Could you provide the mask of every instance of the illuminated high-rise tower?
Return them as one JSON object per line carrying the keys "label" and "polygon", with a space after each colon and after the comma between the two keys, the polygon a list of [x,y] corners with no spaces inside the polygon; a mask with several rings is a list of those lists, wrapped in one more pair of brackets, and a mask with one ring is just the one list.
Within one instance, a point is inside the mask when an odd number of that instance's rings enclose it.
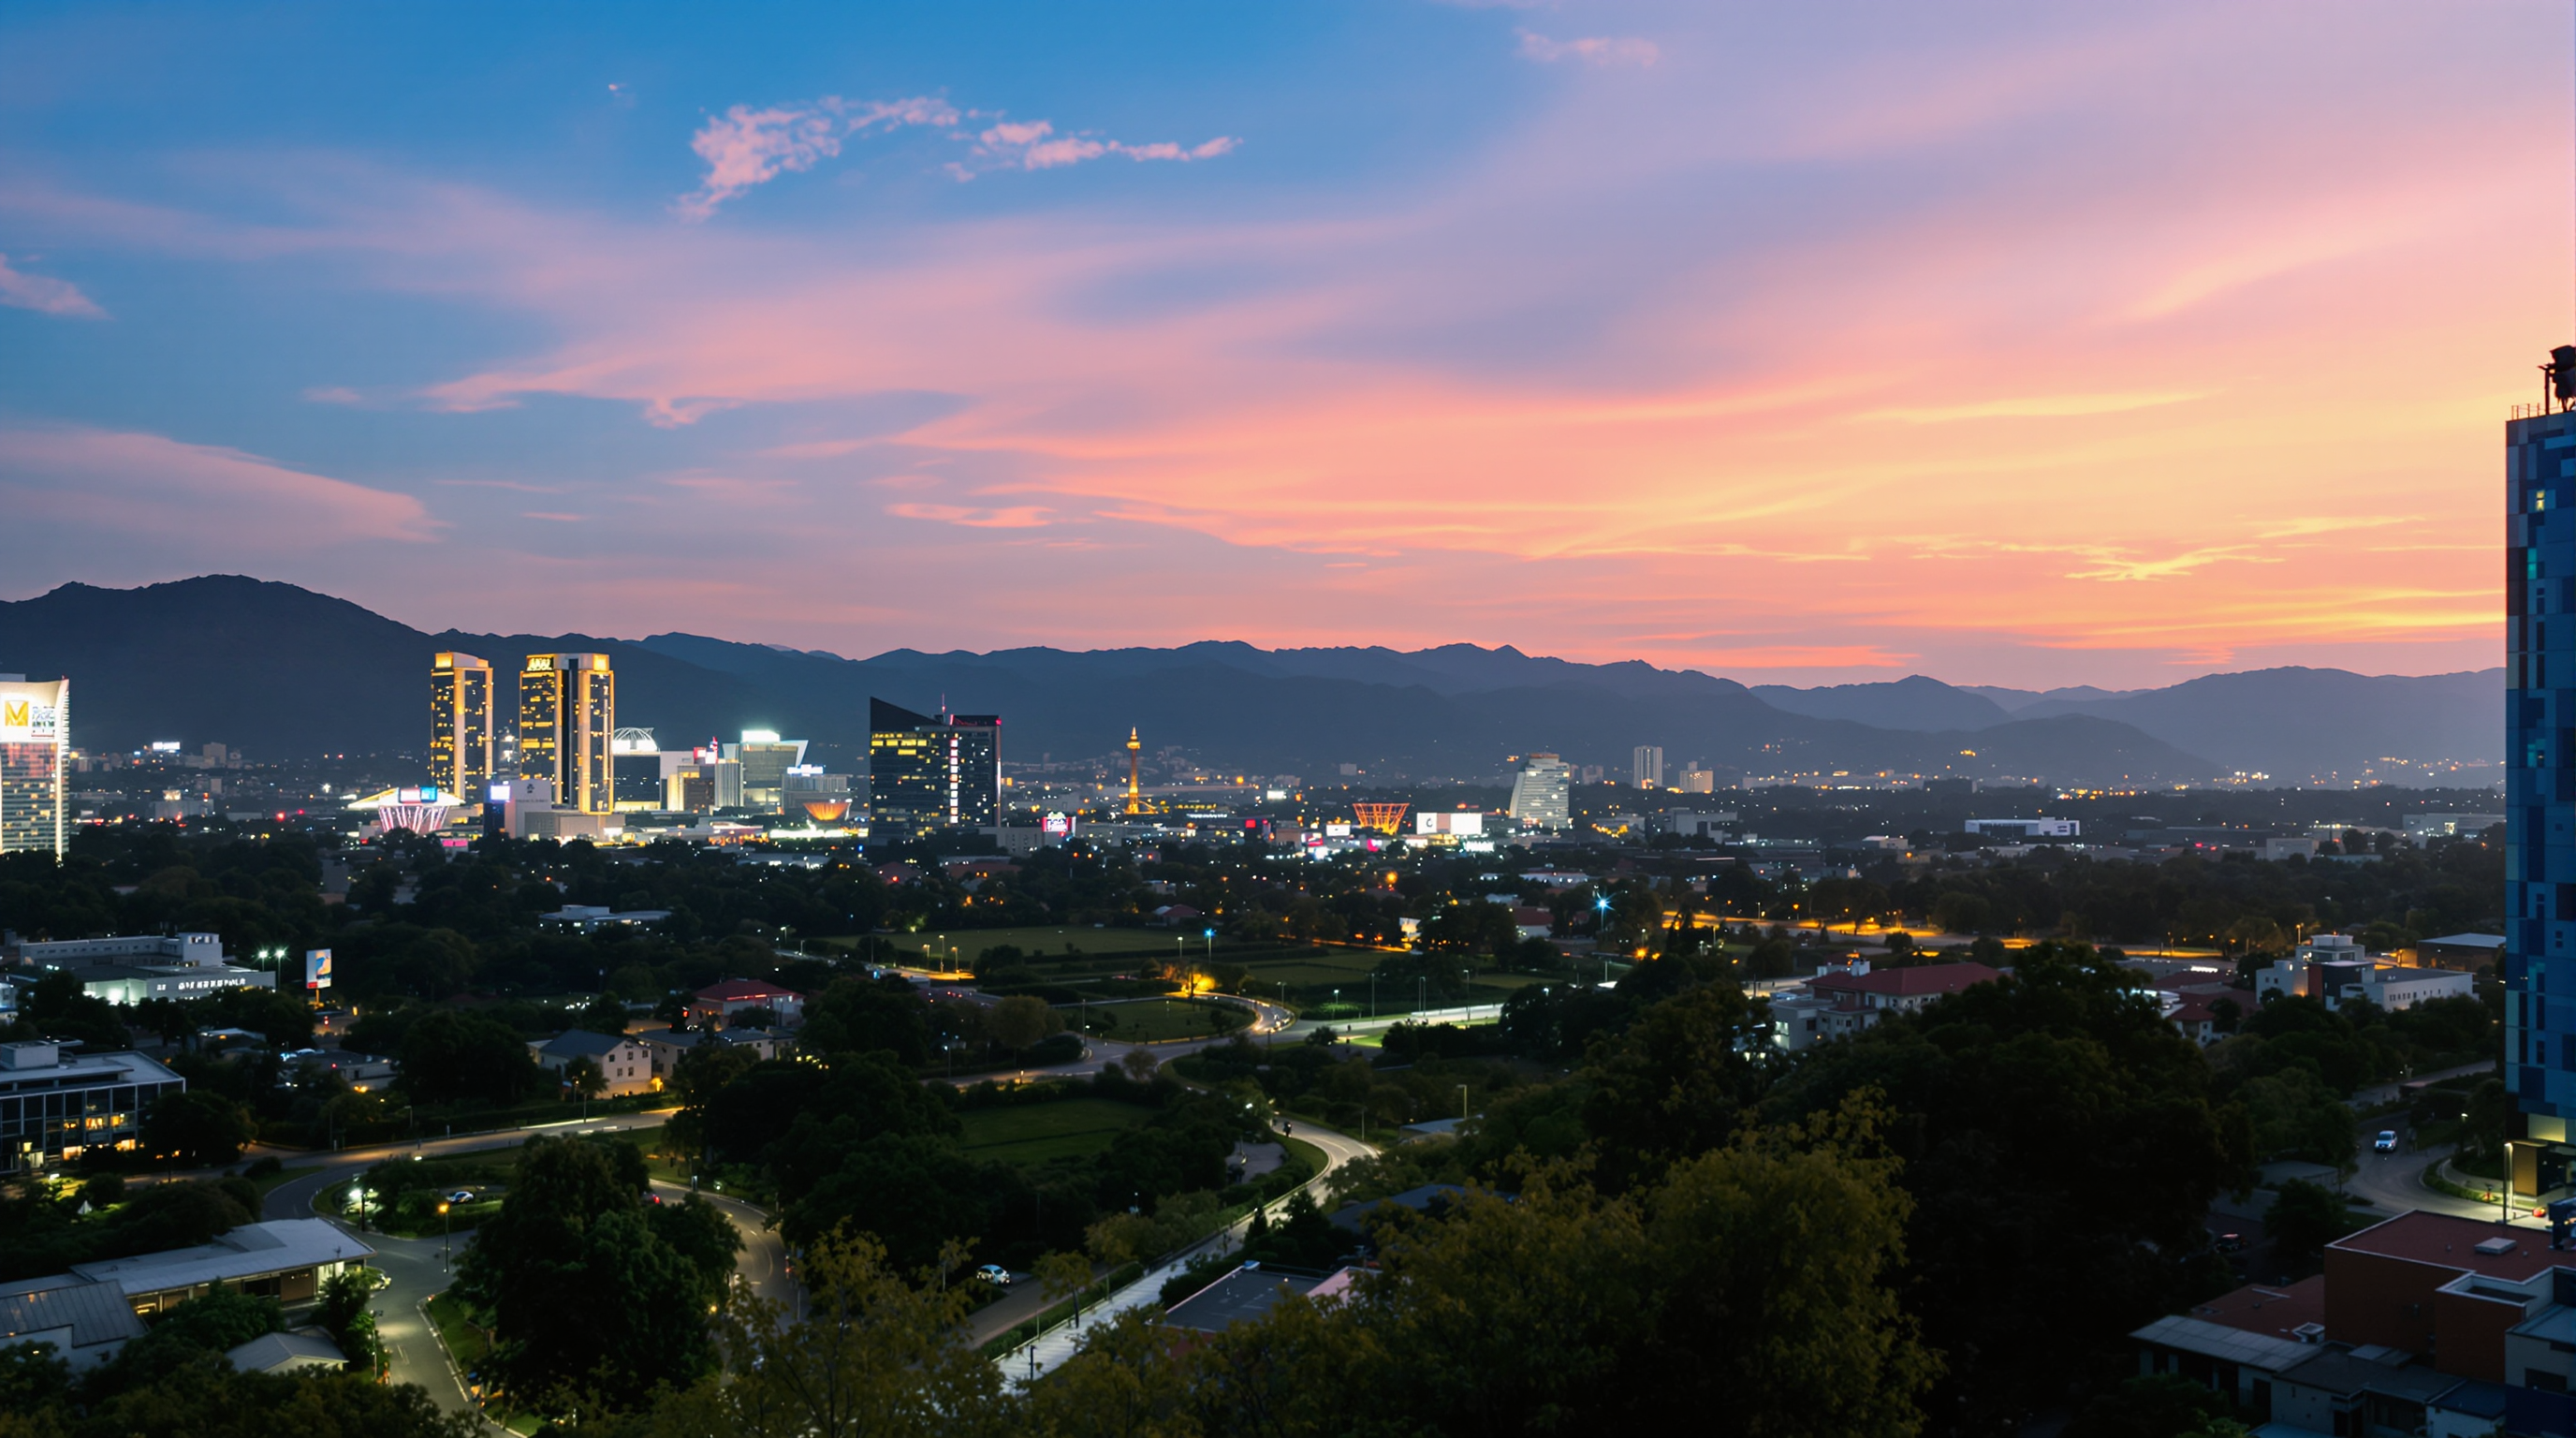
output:
{"label": "illuminated high-rise tower", "polygon": [[2539,406],[2519,407],[2507,427],[2507,575],[2505,943],[2498,962],[2504,995],[2506,1085],[2516,1113],[2508,1129],[2512,1190],[2519,1195],[2538,1195],[2565,1184],[2570,1156],[2569,1119],[2576,1114],[2576,811],[2576,409],[2576,346],[2553,350],[2547,395]]}
{"label": "illuminated high-rise tower", "polygon": [[494,774],[493,674],[489,663],[473,655],[456,652],[440,652],[433,656],[430,767],[432,784],[443,792],[462,795],[478,803]]}
{"label": "illuminated high-rise tower", "polygon": [[64,762],[69,750],[68,678],[30,683],[20,675],[0,675],[0,853],[42,851],[63,854],[67,839],[63,788]]}
{"label": "illuminated high-rise tower", "polygon": [[870,699],[870,814],[872,838],[916,839],[938,828],[989,828],[999,823],[998,716],[943,714],[928,717],[879,700]]}
{"label": "illuminated high-rise tower", "polygon": [[607,654],[586,654],[533,654],[526,657],[519,676],[517,750],[517,778],[551,780],[558,806],[596,814],[613,811],[614,678]]}

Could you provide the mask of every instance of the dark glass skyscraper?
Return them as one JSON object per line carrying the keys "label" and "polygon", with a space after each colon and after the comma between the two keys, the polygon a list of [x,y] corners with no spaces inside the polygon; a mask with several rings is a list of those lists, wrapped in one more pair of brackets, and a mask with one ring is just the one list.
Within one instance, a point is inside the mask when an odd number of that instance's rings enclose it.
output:
{"label": "dark glass skyscraper", "polygon": [[2576,1113],[2576,884],[2576,678],[2576,413],[2543,407],[2507,426],[2507,763],[2506,942],[2500,961],[2505,997],[2505,1080],[2515,1108],[2511,1150],[2514,1191],[2537,1195],[2566,1182],[2569,1116]]}
{"label": "dark glass skyscraper", "polygon": [[986,828],[999,823],[999,716],[946,714],[927,716],[872,698],[870,702],[870,838],[911,839],[941,828]]}

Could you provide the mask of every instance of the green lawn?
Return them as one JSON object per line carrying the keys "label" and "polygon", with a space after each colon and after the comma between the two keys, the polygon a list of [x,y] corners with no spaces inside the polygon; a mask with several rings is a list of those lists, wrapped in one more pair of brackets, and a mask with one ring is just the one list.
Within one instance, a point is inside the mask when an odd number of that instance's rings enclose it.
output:
{"label": "green lawn", "polygon": [[1233,1005],[1176,999],[1155,999],[1092,1005],[1084,1016],[1096,1034],[1130,1043],[1201,1037],[1242,1027],[1250,1022],[1250,1011]]}
{"label": "green lawn", "polygon": [[1085,1156],[1105,1151],[1118,1134],[1143,1124],[1153,1115],[1150,1109],[1103,1099],[1077,1099],[976,1110],[962,1114],[965,1150],[977,1157],[1031,1165],[1057,1158]]}
{"label": "green lawn", "polygon": [[450,1293],[442,1292],[428,1299],[427,1310],[442,1340],[461,1371],[471,1371],[479,1364],[490,1346],[483,1332],[472,1323],[465,1304]]}

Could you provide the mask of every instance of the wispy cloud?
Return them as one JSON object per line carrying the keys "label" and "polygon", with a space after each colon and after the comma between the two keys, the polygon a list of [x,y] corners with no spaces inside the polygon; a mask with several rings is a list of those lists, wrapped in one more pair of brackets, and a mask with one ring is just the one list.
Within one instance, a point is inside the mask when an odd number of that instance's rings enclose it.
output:
{"label": "wispy cloud", "polygon": [[692,220],[708,219],[720,204],[783,173],[805,171],[822,159],[839,155],[843,139],[872,131],[888,131],[909,126],[947,127],[959,123],[960,113],[945,101],[927,97],[856,103],[828,95],[814,102],[758,108],[737,104],[702,127],[692,139],[692,148],[708,165],[701,187],[678,200],[679,213]]}
{"label": "wispy cloud", "polygon": [[107,313],[71,282],[47,276],[26,273],[12,267],[6,254],[0,254],[0,304],[65,317],[96,319],[108,318]]}
{"label": "wispy cloud", "polygon": [[929,503],[905,503],[889,506],[886,512],[899,517],[979,528],[1044,528],[1054,522],[1054,511],[1041,506],[1016,506],[1000,508],[975,508]]}
{"label": "wispy cloud", "polygon": [[300,551],[315,545],[360,540],[422,541],[432,538],[437,527],[416,498],[296,469],[236,449],[186,443],[155,434],[69,426],[0,430],[0,491],[10,512],[30,521],[19,529],[62,536],[84,529],[134,539],[177,541],[213,560],[228,550],[257,554]]}
{"label": "wispy cloud", "polygon": [[981,131],[967,161],[949,165],[950,172],[963,181],[978,173],[998,169],[1040,170],[1066,166],[1109,156],[1121,156],[1136,161],[1188,162],[1215,158],[1232,152],[1241,143],[1236,137],[1221,136],[1187,147],[1170,140],[1139,145],[1099,138],[1088,133],[1059,134],[1050,120],[1022,122],[1002,121]]}
{"label": "wispy cloud", "polygon": [[1660,58],[1660,49],[1654,42],[1643,38],[1602,36],[1558,40],[1524,29],[1519,34],[1519,54],[1543,63],[1571,60],[1598,66],[1619,65],[1651,66]]}
{"label": "wispy cloud", "polygon": [[2205,392],[2177,391],[2173,392],[2083,394],[2021,397],[1930,407],[1883,408],[1865,412],[1857,417],[1923,424],[1998,418],[2046,418],[2091,416],[2127,412],[2183,403],[2207,397]]}

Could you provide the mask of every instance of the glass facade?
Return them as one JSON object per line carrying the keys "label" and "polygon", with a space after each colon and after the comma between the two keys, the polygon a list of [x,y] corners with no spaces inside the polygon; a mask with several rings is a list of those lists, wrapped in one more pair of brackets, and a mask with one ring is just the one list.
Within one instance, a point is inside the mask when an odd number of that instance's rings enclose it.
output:
{"label": "glass facade", "polygon": [[479,799],[494,776],[494,729],[492,705],[492,672],[489,663],[469,654],[442,651],[433,658],[431,736],[431,782],[443,792]]}
{"label": "glass facade", "polygon": [[2576,1110],[2576,927],[2576,738],[2576,512],[2576,412],[2513,419],[2507,428],[2507,758],[2506,942],[2498,962],[2505,993],[2505,1076],[2517,1112],[2512,1157],[2516,1192],[2543,1194],[2565,1183],[2569,1116]]}
{"label": "glass facade", "polygon": [[160,1096],[184,1090],[184,1082],[157,1064],[134,1055],[106,1055],[22,1073],[0,1069],[0,1172],[61,1163],[95,1147],[130,1148],[137,1144],[144,1118]]}
{"label": "glass facade", "polygon": [[519,679],[516,778],[549,780],[554,786],[557,806],[591,813],[610,813],[614,806],[614,675],[604,654],[527,655]]}
{"label": "glass facade", "polygon": [[928,717],[879,700],[871,700],[869,815],[872,835],[914,839],[942,827],[990,828],[999,822],[999,716],[946,714]]}

